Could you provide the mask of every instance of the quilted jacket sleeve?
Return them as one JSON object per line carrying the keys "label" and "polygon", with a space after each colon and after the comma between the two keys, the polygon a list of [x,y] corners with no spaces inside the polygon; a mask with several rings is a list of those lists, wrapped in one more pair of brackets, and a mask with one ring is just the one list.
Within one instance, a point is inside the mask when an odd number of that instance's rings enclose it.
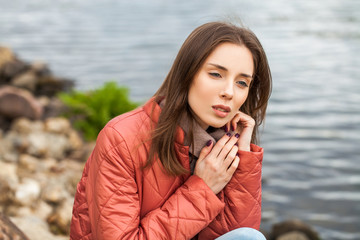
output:
{"label": "quilted jacket sleeve", "polygon": [[140,220],[140,200],[135,175],[135,170],[134,163],[126,142],[120,134],[113,134],[115,130],[108,127],[102,131],[99,136],[96,147],[93,153],[89,174],[89,180],[87,184],[87,196],[90,200],[89,205],[89,215],[91,223],[91,230],[93,239],[172,239],[189,239],[194,236],[210,223],[220,212],[224,208],[224,204],[198,176],[192,176],[181,186],[174,193],[161,207],[150,212]]}
{"label": "quilted jacket sleeve", "polygon": [[240,163],[232,178],[225,188],[218,195],[221,200],[225,203],[225,208],[209,225],[199,233],[199,239],[203,240],[208,239],[213,239],[227,232],[240,227],[250,227],[259,230],[261,219],[261,171],[263,155],[263,149],[255,145],[251,144],[251,152],[239,151]]}

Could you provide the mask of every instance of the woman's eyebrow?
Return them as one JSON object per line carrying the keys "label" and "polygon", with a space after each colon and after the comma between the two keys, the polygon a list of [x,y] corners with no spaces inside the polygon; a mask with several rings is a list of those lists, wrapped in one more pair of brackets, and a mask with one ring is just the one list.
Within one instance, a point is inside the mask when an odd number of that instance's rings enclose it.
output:
{"label": "woman's eyebrow", "polygon": [[[219,65],[220,64],[209,63],[208,64],[213,66],[219,69],[226,71],[228,71],[228,69],[223,66]],[[244,77],[252,79],[253,77],[251,75],[243,73],[238,74],[243,77]]]}

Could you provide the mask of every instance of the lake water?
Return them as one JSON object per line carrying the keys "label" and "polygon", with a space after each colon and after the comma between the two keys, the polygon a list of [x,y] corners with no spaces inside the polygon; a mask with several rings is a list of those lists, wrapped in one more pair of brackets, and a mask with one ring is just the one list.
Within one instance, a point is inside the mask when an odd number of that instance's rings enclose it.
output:
{"label": "lake water", "polygon": [[269,230],[271,224],[288,219],[298,218],[314,226],[323,239],[360,239],[360,19],[360,0],[291,1],[279,0],[266,1],[256,0],[240,1],[172,1],[158,0],[154,1],[70,0],[47,1],[43,0],[13,1],[0,0],[0,44],[12,47],[21,58],[29,61],[40,60],[47,62],[56,75],[75,79],[77,89],[86,90],[101,86],[105,82],[111,80],[130,87],[132,100],[145,101],[157,90],[166,75],[179,48],[186,37],[195,27],[208,21],[239,18],[257,34],[267,52],[273,75],[274,84],[265,127],[262,132],[261,146],[265,148],[263,175],[263,215],[262,228]]}

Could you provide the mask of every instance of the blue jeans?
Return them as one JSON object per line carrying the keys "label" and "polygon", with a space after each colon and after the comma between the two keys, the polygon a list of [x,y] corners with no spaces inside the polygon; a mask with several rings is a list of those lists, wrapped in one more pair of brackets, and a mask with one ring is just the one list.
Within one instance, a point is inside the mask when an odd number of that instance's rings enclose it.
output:
{"label": "blue jeans", "polygon": [[266,240],[266,239],[262,233],[254,229],[245,227],[243,228],[239,228],[231,231],[215,239],[218,240]]}

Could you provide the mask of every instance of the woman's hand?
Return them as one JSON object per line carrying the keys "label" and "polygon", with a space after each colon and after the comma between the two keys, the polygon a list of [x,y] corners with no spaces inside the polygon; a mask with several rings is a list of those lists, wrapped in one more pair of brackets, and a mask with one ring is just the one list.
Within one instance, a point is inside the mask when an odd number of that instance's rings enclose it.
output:
{"label": "woman's hand", "polygon": [[240,134],[240,136],[238,140],[238,144],[239,150],[246,151],[250,151],[250,146],[253,130],[255,125],[255,121],[253,118],[246,114],[239,111],[230,122],[226,124],[227,129],[231,129]]}
{"label": "woman's hand", "polygon": [[233,137],[230,133],[227,133],[213,146],[214,143],[210,140],[208,145],[203,148],[198,159],[195,167],[194,174],[203,179],[203,180],[210,188],[215,194],[219,193],[226,185],[230,180],[233,174],[237,168],[240,160],[237,154],[238,148],[235,144],[238,140],[239,134],[235,134]]}

